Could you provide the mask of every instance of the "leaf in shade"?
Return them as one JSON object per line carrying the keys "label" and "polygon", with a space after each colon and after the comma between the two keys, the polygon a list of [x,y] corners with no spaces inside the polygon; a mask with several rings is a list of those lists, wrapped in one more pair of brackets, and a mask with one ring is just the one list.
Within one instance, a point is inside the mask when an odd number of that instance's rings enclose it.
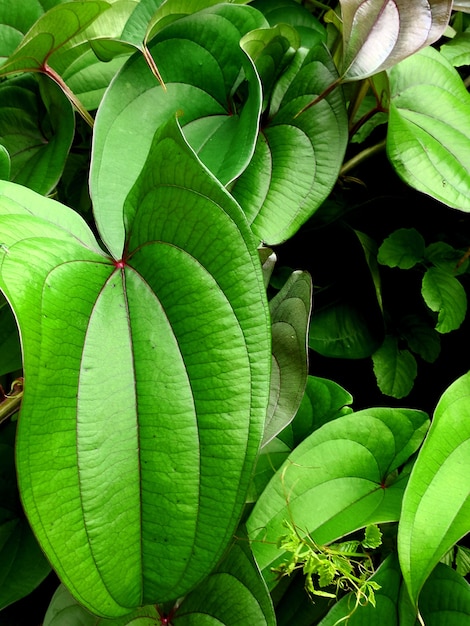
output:
{"label": "leaf in shade", "polygon": [[75,129],[75,120],[71,104],[56,84],[42,76],[22,75],[0,84],[0,142],[9,150],[11,157],[11,180],[45,195],[54,189],[62,174],[66,158],[73,140]]}
{"label": "leaf in shade", "polygon": [[374,371],[378,385],[382,393],[398,399],[407,396],[410,392],[413,386],[417,373],[417,365],[414,357],[408,349],[400,349],[398,345],[398,340],[395,336],[387,335],[382,345],[372,356]]}
{"label": "leaf in shade", "polygon": [[11,161],[10,156],[8,151],[4,145],[0,144],[0,180],[10,180],[11,170]]}
{"label": "leaf in shade", "polygon": [[324,425],[307,438],[293,451],[262,493],[247,521],[247,527],[255,557],[266,579],[273,585],[275,576],[270,569],[281,561],[284,554],[277,541],[285,532],[284,524],[286,520],[295,525],[301,535],[309,534],[320,545],[326,544],[369,524],[399,520],[402,497],[408,475],[395,475],[395,470],[405,463],[418,448],[428,428],[429,420],[424,413],[409,409],[373,408],[343,416]]}
{"label": "leaf in shade", "polygon": [[420,612],[426,626],[463,626],[470,621],[470,586],[466,580],[454,570],[443,564],[438,564],[433,571],[423,587],[420,598]]}
{"label": "leaf in shade", "polygon": [[22,510],[17,489],[14,455],[14,447],[16,424],[10,423],[0,429],[0,590],[0,610],[31,593],[49,573],[51,569],[40,549]]}
{"label": "leaf in shade", "polygon": [[146,164],[123,205],[114,204],[126,228],[124,257],[113,258],[104,253],[79,215],[60,204],[12,183],[2,183],[0,238],[9,249],[2,259],[0,283],[18,319],[24,350],[25,389],[17,442],[17,465],[22,500],[34,531],[53,566],[74,596],[89,610],[105,617],[120,617],[136,607],[182,597],[212,571],[232,537],[243,508],[263,432],[269,388],[271,358],[269,316],[257,250],[241,210],[222,186],[201,164],[186,143],[174,118],[157,132],[147,154]]}
{"label": "leaf in shade", "polygon": [[272,603],[265,583],[261,575],[251,552],[249,541],[244,533],[239,530],[237,534],[237,539],[232,545],[223,560],[201,585],[185,597],[175,614],[172,621],[175,626],[191,626],[196,623],[212,624],[220,626],[237,626],[243,623],[259,626],[275,626],[276,620]]}
{"label": "leaf in shade", "polygon": [[401,269],[409,269],[413,267],[418,263],[423,261],[425,250],[425,244],[424,239],[420,233],[414,228],[407,229],[403,228],[394,232],[384,240],[378,251],[378,260],[382,265],[386,265],[390,267],[398,267]]}
{"label": "leaf in shade", "polygon": [[402,572],[413,604],[417,606],[419,594],[426,580],[442,556],[463,536],[469,531],[470,503],[470,372],[457,380],[444,392],[436,408],[431,427],[414,466],[404,496],[398,534],[398,548]]}
{"label": "leaf in shade", "polygon": [[392,68],[389,73],[391,95],[389,123],[387,137],[387,154],[398,175],[409,185],[451,207],[470,212],[470,179],[468,175],[468,164],[470,160],[470,97],[458,73],[439,52],[429,47]]}
{"label": "leaf in shade", "polygon": [[[13,313],[1,293],[0,295],[0,376],[20,369],[22,365],[21,356],[21,351],[19,337],[16,322]],[[0,249],[0,255],[2,254]]]}
{"label": "leaf in shade", "polygon": [[307,272],[295,271],[281,290],[270,302],[270,310],[272,322],[272,361],[270,399],[267,414],[263,445],[273,439],[294,417],[298,409],[304,393],[308,374],[307,333],[310,317],[312,298],[312,285],[310,276]]}
{"label": "leaf in shade", "polygon": [[413,3],[408,0],[340,0],[343,25],[343,50],[342,81],[349,81],[363,79],[391,67],[440,38],[448,24],[452,8],[452,0],[419,0]]}

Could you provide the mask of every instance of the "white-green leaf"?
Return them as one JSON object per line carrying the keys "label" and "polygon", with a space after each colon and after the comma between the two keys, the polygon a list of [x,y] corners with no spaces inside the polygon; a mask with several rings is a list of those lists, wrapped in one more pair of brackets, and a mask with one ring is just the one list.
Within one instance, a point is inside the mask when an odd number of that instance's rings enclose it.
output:
{"label": "white-green leaf", "polygon": [[452,7],[452,0],[416,0],[412,2],[408,0],[340,0],[343,25],[343,74],[345,80],[356,80],[365,78],[391,67],[420,49],[436,41],[443,33],[448,23]]}
{"label": "white-green leaf", "polygon": [[470,161],[470,97],[458,73],[441,54],[432,48],[428,47],[392,68],[389,73],[391,95],[389,124],[387,138],[387,154],[398,175],[411,186],[451,207],[470,212],[470,177],[467,172]]}

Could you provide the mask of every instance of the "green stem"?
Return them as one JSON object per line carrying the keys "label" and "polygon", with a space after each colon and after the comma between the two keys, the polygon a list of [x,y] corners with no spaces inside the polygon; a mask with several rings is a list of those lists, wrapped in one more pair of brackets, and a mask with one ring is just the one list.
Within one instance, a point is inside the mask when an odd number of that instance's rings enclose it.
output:
{"label": "green stem", "polygon": [[23,395],[23,379],[16,379],[13,383],[11,389],[10,394],[6,395],[4,399],[0,404],[0,424],[5,421],[19,409]]}
{"label": "green stem", "polygon": [[375,145],[365,149],[357,154],[343,165],[340,171],[340,176],[343,176],[347,174],[361,163],[366,160],[377,154],[381,153],[385,149],[386,145],[386,138],[384,140]]}
{"label": "green stem", "polygon": [[60,75],[46,64],[42,68],[43,72],[53,80],[62,90],[71,103],[86,122],[92,129],[94,124],[94,120],[75,94],[71,90],[67,85]]}

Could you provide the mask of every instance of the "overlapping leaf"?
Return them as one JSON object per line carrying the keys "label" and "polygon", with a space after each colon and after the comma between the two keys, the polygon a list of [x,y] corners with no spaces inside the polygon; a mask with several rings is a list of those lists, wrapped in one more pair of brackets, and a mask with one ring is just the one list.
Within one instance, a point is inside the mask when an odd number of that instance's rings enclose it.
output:
{"label": "overlapping leaf", "polygon": [[387,137],[387,154],[399,176],[410,185],[451,207],[470,212],[470,179],[468,175],[468,165],[470,158],[470,96],[458,74],[442,55],[429,46],[391,69],[389,73],[391,95],[389,125]]}
{"label": "overlapping leaf", "polygon": [[293,273],[279,293],[270,302],[270,308],[272,323],[272,361],[270,402],[268,407],[263,444],[265,444],[278,434],[293,418],[298,409],[304,393],[308,375],[307,336],[312,300],[312,285],[310,276],[305,272],[298,271]]}
{"label": "overlapping leaf", "polygon": [[393,472],[407,460],[418,448],[428,427],[428,419],[424,413],[406,409],[388,409],[376,408],[346,415],[326,424],[316,431],[294,450],[263,492],[247,522],[247,526],[255,557],[265,576],[272,579],[270,568],[281,560],[284,552],[278,546],[278,540],[284,533],[283,525],[286,520],[295,525],[301,535],[308,533],[319,544],[328,543],[370,523],[395,521],[400,517],[401,502],[407,476],[393,477]]}
{"label": "overlapping leaf", "polygon": [[336,90],[315,105],[301,113],[304,108],[338,78],[333,61],[325,48],[321,44],[310,49],[300,48],[285,71],[278,79],[273,89],[270,106],[265,115],[252,160],[232,189],[232,193],[244,210],[255,234],[261,240],[270,244],[277,244],[291,237],[315,211],[327,197],[336,181],[347,144],[347,117],[341,90]]}
{"label": "overlapping leaf", "polygon": [[124,257],[111,258],[102,252],[88,228],[72,210],[9,182],[2,185],[1,255],[1,282],[18,318],[23,340],[26,387],[16,448],[21,493],[31,524],[52,564],[75,597],[89,609],[103,616],[120,616],[138,606],[174,599],[187,593],[211,571],[227,545],[240,515],[262,433],[269,390],[270,351],[267,309],[258,255],[240,209],[216,180],[201,166],[173,121],[158,132],[148,152],[146,164],[123,205],[114,205],[127,229]]}
{"label": "overlapping leaf", "polygon": [[399,526],[398,542],[400,561],[403,575],[413,602],[417,604],[420,591],[425,581],[441,557],[465,534],[470,530],[470,463],[470,374],[466,374],[451,385],[443,395],[436,409],[431,428],[413,469],[403,502],[403,509]]}
{"label": "overlapping leaf", "polygon": [[[98,113],[93,155],[94,167],[91,176],[94,203],[100,205],[100,213],[97,218],[100,231],[106,238],[112,252],[119,255],[124,243],[124,231],[122,221],[114,212],[115,203],[121,205],[145,162],[155,128],[170,115],[181,112],[180,120],[185,136],[202,161],[223,184],[238,176],[248,163],[253,152],[261,107],[261,90],[258,76],[250,61],[239,46],[241,35],[266,23],[262,15],[248,6],[219,5],[214,8],[180,19],[160,32],[150,45],[150,51],[158,63],[167,91],[158,84],[141,57],[133,57],[114,81],[106,96],[105,104]],[[125,144],[129,158],[116,160],[116,153]],[[239,97],[237,92],[241,75],[248,93]],[[101,171],[106,171],[109,175],[100,178]]]}
{"label": "overlapping leaf", "polygon": [[340,0],[343,25],[343,59],[342,80],[356,80],[365,78],[393,66],[405,58],[437,40],[443,33],[448,23],[452,8],[452,0],[420,0],[413,2],[406,0]]}
{"label": "overlapping leaf", "polygon": [[37,81],[34,77],[22,75],[0,84],[0,141],[8,150],[11,156],[11,180],[24,185],[42,194],[48,194],[53,190],[62,174],[66,158],[73,140],[75,129],[74,113],[71,105],[57,85],[40,76]]}

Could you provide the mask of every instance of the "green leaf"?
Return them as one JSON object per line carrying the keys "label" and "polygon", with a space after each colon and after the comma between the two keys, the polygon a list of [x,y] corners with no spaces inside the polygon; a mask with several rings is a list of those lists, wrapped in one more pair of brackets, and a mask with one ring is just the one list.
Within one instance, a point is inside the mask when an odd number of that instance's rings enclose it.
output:
{"label": "green leaf", "polygon": [[372,356],[374,371],[379,388],[385,394],[397,398],[402,398],[408,395],[413,387],[414,381],[417,374],[417,365],[414,357],[409,350],[399,348],[397,338],[391,335],[387,335],[382,345]]}
{"label": "green leaf", "polygon": [[343,302],[314,312],[310,326],[309,341],[309,347],[326,357],[357,359],[368,357],[375,351],[380,340],[377,336],[377,331],[370,322],[370,311],[361,311],[354,302]]}
{"label": "green leaf", "polygon": [[263,445],[275,437],[294,417],[298,409],[304,393],[308,374],[307,333],[310,317],[312,298],[312,284],[310,275],[306,272],[296,271],[291,276],[281,290],[270,302],[270,310],[272,322],[272,362],[270,400],[267,413]]}
{"label": "green leaf", "polygon": [[470,493],[470,374],[466,374],[453,383],[444,393],[437,405],[431,427],[412,471],[404,499],[398,534],[398,545],[401,567],[412,601],[416,606],[421,588],[435,566],[450,547],[469,531]]}
{"label": "green leaf", "polygon": [[438,564],[425,584],[420,597],[420,611],[425,624],[429,626],[462,626],[470,621],[470,587],[467,581],[455,571],[443,564]]}
{"label": "green leaf", "polygon": [[36,79],[28,74],[0,83],[0,142],[9,150],[11,157],[11,180],[46,195],[54,189],[63,171],[65,161],[74,137],[75,125],[73,109],[66,97],[55,83],[41,76]]}
{"label": "green leaf", "polygon": [[400,476],[396,480],[389,477],[418,449],[428,426],[427,416],[422,412],[405,409],[374,408],[346,415],[326,424],[317,430],[295,449],[264,490],[247,521],[247,527],[255,557],[266,578],[274,583],[270,568],[277,564],[284,554],[277,542],[285,533],[284,522],[289,520],[303,537],[307,532],[318,545],[328,543],[369,524],[397,520],[400,515],[401,503],[406,477]]}
{"label": "green leaf", "polygon": [[10,180],[11,170],[11,161],[10,156],[8,151],[4,145],[0,144],[0,180]]}
{"label": "green leaf", "polygon": [[343,80],[357,80],[362,79],[394,66],[407,57],[440,38],[448,24],[452,8],[452,0],[433,0],[425,3],[413,4],[406,0],[366,0],[340,0],[343,28],[343,59],[342,68]]}
{"label": "green leaf", "polygon": [[225,558],[203,583],[186,597],[177,610],[173,619],[175,626],[191,626],[195,624],[219,626],[237,626],[243,623],[259,626],[275,626],[276,620],[270,596],[253,557],[247,538],[241,532],[241,537],[233,543]]}
{"label": "green leaf", "polygon": [[[460,67],[464,65],[470,65],[470,30],[465,32],[459,33],[452,39],[440,47],[440,52],[453,67]],[[470,5],[469,3],[468,11],[470,12]]]}
{"label": "green leaf", "polygon": [[243,37],[240,42],[241,46],[254,62],[263,86],[263,110],[265,110],[270,102],[272,90],[277,78],[287,68],[300,45],[300,38],[295,29],[286,24],[281,24],[269,29],[265,28],[252,30]]}
{"label": "green leaf", "polygon": [[323,25],[313,16],[311,12],[294,0],[256,0],[250,5],[262,12],[272,27],[283,24],[292,25],[301,37],[301,45],[306,48],[311,48],[316,45],[321,41],[326,41],[326,31]]}
{"label": "green leaf", "polygon": [[466,271],[468,265],[468,261],[459,266],[462,256],[465,253],[461,250],[457,250],[441,240],[426,247],[425,254],[425,258],[434,265],[450,273],[457,275]]}
{"label": "green leaf", "polygon": [[429,47],[392,68],[389,72],[391,94],[389,123],[387,138],[387,154],[398,175],[408,184],[451,207],[470,212],[470,180],[468,176],[468,164],[470,160],[470,96],[456,70],[433,48]]}
{"label": "green leaf", "polygon": [[352,404],[353,396],[334,381],[312,376],[308,376],[306,389],[299,408],[293,421],[280,433],[279,438],[289,445],[291,450],[303,441],[306,437],[326,423],[352,411],[348,405]]}
{"label": "green leaf", "polygon": [[470,549],[463,546],[456,546],[456,571],[462,576],[467,576],[470,572]]}
{"label": "green leaf", "polygon": [[[347,118],[342,92],[335,90],[314,106],[301,113],[302,109],[336,79],[337,75],[333,61],[322,43],[308,51],[302,47],[297,51],[291,63],[275,84],[269,110],[259,135],[253,157],[249,165],[230,190],[242,207],[255,234],[260,240],[271,245],[279,243],[291,237],[319,207],[329,194],[337,179],[347,143]],[[296,168],[291,166],[295,160]]]}
{"label": "green leaf", "polygon": [[14,455],[14,447],[16,424],[10,423],[0,429],[0,580],[0,610],[31,593],[49,573],[51,568],[42,553],[23,513],[17,491]]}
{"label": "green leaf", "polygon": [[258,456],[255,469],[247,498],[247,503],[252,503],[256,502],[270,480],[291,452],[292,448],[277,437],[262,447]]}
{"label": "green leaf", "polygon": [[333,606],[326,617],[317,626],[335,626],[339,624],[339,620],[346,620],[347,616],[351,616],[345,622],[348,626],[399,626],[396,608],[398,601],[401,579],[399,565],[396,556],[391,554],[383,563],[371,579],[381,586],[375,593],[375,607],[364,598],[359,606],[353,611],[356,599],[353,593],[349,593]]}
{"label": "green leaf", "polygon": [[392,267],[398,267],[401,269],[410,269],[423,260],[425,248],[425,243],[421,234],[413,228],[406,229],[404,228],[393,232],[390,236],[385,239],[379,249],[378,256],[379,263]]}
{"label": "green leaf", "polygon": [[87,609],[106,617],[121,616],[138,606],[180,598],[210,573],[230,540],[242,510],[262,435],[269,390],[271,356],[267,305],[257,250],[241,211],[221,185],[201,165],[184,140],[174,119],[156,134],[144,168],[127,197],[123,217],[127,229],[125,258],[110,259],[100,248],[82,219],[68,208],[11,183],[3,183],[1,238],[8,247],[1,266],[1,284],[18,318],[22,336],[26,385],[17,442],[17,463],[23,503],[44,551],[68,588]]}
{"label": "green leaf", "polygon": [[366,527],[365,532],[365,537],[361,544],[364,548],[369,549],[375,549],[382,545],[382,533],[376,524],[371,524]]}
{"label": "green leaf", "polygon": [[[0,376],[20,369],[22,365],[21,356],[21,351],[18,332],[16,322],[12,311],[2,294],[0,294]],[[3,253],[0,250],[0,255]]]}
{"label": "green leaf", "polygon": [[108,9],[110,4],[99,0],[76,1],[57,5],[41,16],[26,34],[20,44],[3,65],[0,66],[0,76],[26,71],[34,71],[44,70],[50,59],[58,49],[82,31],[104,11]]}
{"label": "green leaf", "polygon": [[422,285],[422,294],[425,302],[430,309],[438,313],[438,320],[436,326],[436,330],[441,333],[446,333],[459,328],[465,318],[467,307],[467,299],[465,290],[457,278],[453,275],[436,267],[432,267],[427,270],[423,278]]}
{"label": "green leaf", "polygon": [[[124,227],[121,216],[115,206],[122,207],[130,187],[134,184],[145,162],[155,129],[178,111],[185,136],[202,161],[223,184],[239,175],[251,158],[257,133],[261,102],[261,92],[259,79],[249,59],[239,46],[241,35],[264,24],[261,14],[249,7],[230,5],[219,5],[214,8],[178,20],[159,33],[150,45],[150,51],[157,61],[167,88],[166,93],[149,71],[144,59],[138,55],[131,58],[113,82],[104,99],[96,120],[91,177],[91,186],[98,226],[112,254],[121,255],[124,244]],[[248,95],[235,111],[234,94],[238,87],[240,72],[244,73],[247,83]],[[116,159],[116,152],[126,145],[126,158]]]}
{"label": "green leaf", "polygon": [[[57,589],[52,598],[44,618],[43,626],[127,626],[133,623],[133,620],[139,618],[149,618],[149,624],[160,624],[160,619],[157,610],[155,606],[149,606],[138,609],[123,617],[116,619],[110,619],[100,618],[88,612],[84,607],[80,605],[70,593],[65,586],[61,584]],[[146,626],[145,622],[138,626]]]}
{"label": "green leaf", "polygon": [[426,361],[432,363],[438,358],[440,351],[440,334],[433,328],[422,318],[416,315],[408,315],[400,320],[400,333],[406,341],[410,349]]}

